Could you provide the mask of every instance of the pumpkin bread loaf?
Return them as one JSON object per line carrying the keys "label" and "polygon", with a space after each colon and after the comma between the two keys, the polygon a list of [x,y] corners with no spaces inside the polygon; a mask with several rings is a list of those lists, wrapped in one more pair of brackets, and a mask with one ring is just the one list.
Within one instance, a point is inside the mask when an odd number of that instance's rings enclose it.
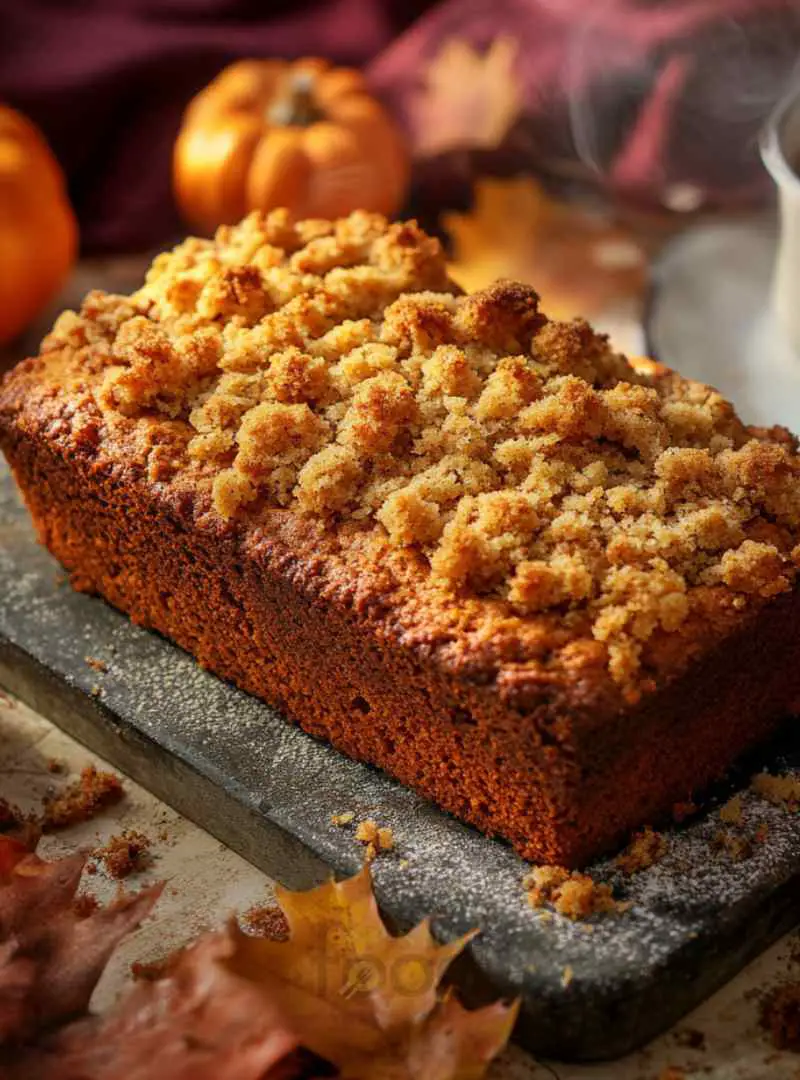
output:
{"label": "pumpkin bread loaf", "polygon": [[37,357],[21,362],[0,390],[0,438],[42,539],[71,573],[75,587],[99,593],[134,619],[171,637],[211,670],[277,705],[304,728],[355,758],[373,763],[485,832],[504,836],[527,858],[574,867],[622,840],[631,829],[667,815],[773,730],[800,697],[800,493],[795,442],[786,431],[747,428],[717,392],[651,363],[631,364],[583,322],[551,323],[528,286],[506,282],[464,297],[449,282],[440,245],[416,227],[361,213],[337,222],[297,221],[277,211],[220,229],[213,240],[191,239],[156,259],[143,287],[130,297],[91,293],[79,313],[62,314]]}

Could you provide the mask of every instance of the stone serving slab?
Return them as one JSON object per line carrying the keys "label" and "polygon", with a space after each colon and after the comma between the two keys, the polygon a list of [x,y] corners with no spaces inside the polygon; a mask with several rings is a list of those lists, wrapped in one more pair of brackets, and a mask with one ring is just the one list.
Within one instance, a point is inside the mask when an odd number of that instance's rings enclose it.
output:
{"label": "stone serving slab", "polygon": [[[192,658],[161,637],[136,627],[101,600],[73,593],[53,559],[38,545],[5,465],[0,462],[0,682],[75,737],[277,879],[295,888],[310,886],[330,873],[354,874],[364,857],[351,829],[332,826],[331,815],[352,810],[357,821],[370,816],[393,829],[398,847],[374,862],[375,887],[382,909],[396,927],[408,927],[430,913],[443,941],[478,926],[482,930],[454,975],[466,1000],[475,1003],[496,995],[522,995],[523,1007],[516,1038],[534,1052],[569,1061],[618,1057],[666,1028],[800,919],[800,817],[744,793],[744,826],[748,834],[765,825],[766,841],[754,844],[752,857],[738,863],[714,848],[721,825],[714,808],[762,765],[781,772],[800,765],[800,741],[790,723],[783,737],[711,796],[704,815],[668,834],[667,854],[652,868],[625,879],[606,860],[590,868],[593,875],[615,883],[619,896],[634,902],[628,911],[577,923],[530,909],[520,882],[528,866],[504,843],[486,838],[372,768],[351,761],[287,723],[277,711],[201,670]],[[106,662],[105,673],[87,664],[87,656]]]}

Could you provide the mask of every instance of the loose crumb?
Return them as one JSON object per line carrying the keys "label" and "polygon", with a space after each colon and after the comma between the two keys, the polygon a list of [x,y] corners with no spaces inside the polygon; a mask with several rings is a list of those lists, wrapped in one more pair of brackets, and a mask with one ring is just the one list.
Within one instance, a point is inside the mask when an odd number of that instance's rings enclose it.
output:
{"label": "loose crumb", "polygon": [[94,684],[90,689],[90,695],[95,698],[98,698],[102,696],[102,689],[98,684]]}
{"label": "loose crumb", "polygon": [[50,758],[47,763],[47,769],[50,774],[63,774],[67,772],[67,767],[65,761],[55,758]]}
{"label": "loose crumb", "polygon": [[570,965],[566,965],[562,972],[561,979],[561,986],[566,989],[572,982],[574,978],[574,973],[573,969]]}
{"label": "loose crumb", "polygon": [[776,1049],[800,1052],[800,982],[792,982],[774,988],[762,1002],[760,1024],[768,1033],[772,1043]]}
{"label": "loose crumb", "polygon": [[355,839],[366,846],[366,862],[372,862],[378,853],[390,851],[394,848],[394,837],[392,829],[388,827],[381,827],[372,819],[365,819],[358,824],[355,834]]}
{"label": "loose crumb", "polygon": [[241,917],[240,921],[242,929],[254,936],[267,938],[276,941],[284,941],[290,937],[289,925],[283,910],[275,903],[271,904],[254,905],[245,911]]}
{"label": "loose crumb", "polygon": [[46,833],[89,820],[102,809],[120,801],[125,794],[120,778],[109,772],[99,770],[92,764],[83,769],[79,779],[54,796],[46,797],[43,802],[44,808],[42,827]]}
{"label": "loose crumb", "polygon": [[81,893],[75,896],[72,906],[73,911],[80,920],[88,917],[94,913],[100,906],[99,902],[96,897],[88,893]]}
{"label": "loose crumb", "polygon": [[98,673],[107,673],[108,669],[108,665],[106,661],[92,656],[87,656],[84,658],[85,664]]}
{"label": "loose crumb", "polygon": [[753,853],[752,843],[748,838],[726,830],[720,830],[714,836],[712,843],[715,849],[726,854],[735,862],[741,862],[751,857]]}
{"label": "loose crumb", "polygon": [[331,817],[332,824],[339,827],[343,827],[349,825],[354,821],[355,813],[351,811],[347,811],[339,814],[333,814]]}
{"label": "loose crumb", "polygon": [[626,849],[615,860],[615,865],[625,873],[632,874],[649,868],[661,859],[667,850],[667,842],[665,837],[648,826],[636,834]]}
{"label": "loose crumb", "polygon": [[743,807],[741,793],[735,795],[722,806],[719,811],[719,819],[726,824],[737,825],[741,824],[743,815]]}
{"label": "loose crumb", "polygon": [[595,882],[591,877],[556,866],[536,866],[522,882],[528,891],[528,900],[532,907],[541,908],[550,904],[557,913],[573,920],[578,920],[598,913],[625,910],[631,905],[615,901],[610,885]]}
{"label": "loose crumb", "polygon": [[108,875],[115,879],[120,880],[144,868],[149,863],[151,842],[147,836],[138,831],[127,831],[111,837],[105,846],[97,849],[93,853],[93,857],[97,862],[102,862]]}
{"label": "loose crumb", "polygon": [[751,788],[756,794],[775,805],[783,806],[793,811],[800,809],[800,777],[788,775],[776,776],[765,773],[758,773],[751,780]]}

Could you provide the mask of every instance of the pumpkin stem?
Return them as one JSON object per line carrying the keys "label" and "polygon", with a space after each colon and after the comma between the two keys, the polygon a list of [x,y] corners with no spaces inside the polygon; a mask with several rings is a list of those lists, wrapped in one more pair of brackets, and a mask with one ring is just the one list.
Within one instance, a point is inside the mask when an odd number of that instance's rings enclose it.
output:
{"label": "pumpkin stem", "polygon": [[314,75],[307,71],[298,71],[291,74],[286,80],[282,91],[267,110],[267,119],[269,123],[279,126],[308,126],[323,118],[323,114],[316,104],[314,97]]}

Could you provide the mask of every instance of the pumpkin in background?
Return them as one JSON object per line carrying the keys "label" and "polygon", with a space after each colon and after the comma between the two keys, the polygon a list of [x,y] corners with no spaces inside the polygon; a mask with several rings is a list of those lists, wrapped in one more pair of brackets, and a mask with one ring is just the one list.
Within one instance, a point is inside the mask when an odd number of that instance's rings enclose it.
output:
{"label": "pumpkin in background", "polygon": [[292,62],[277,60],[247,60],[230,65],[193,100],[187,109],[174,152],[174,186],[178,205],[189,222],[209,233],[220,224],[237,222],[250,210],[286,206],[299,217],[338,217],[358,208],[390,214],[399,209],[406,191],[409,163],[403,139],[388,113],[370,93],[360,72],[331,66],[323,60],[309,59]]}
{"label": "pumpkin in background", "polygon": [[28,325],[61,286],[74,261],[77,243],[77,224],[67,197],[63,173],[42,135],[33,123],[9,107],[0,104],[0,344],[10,341]]}

